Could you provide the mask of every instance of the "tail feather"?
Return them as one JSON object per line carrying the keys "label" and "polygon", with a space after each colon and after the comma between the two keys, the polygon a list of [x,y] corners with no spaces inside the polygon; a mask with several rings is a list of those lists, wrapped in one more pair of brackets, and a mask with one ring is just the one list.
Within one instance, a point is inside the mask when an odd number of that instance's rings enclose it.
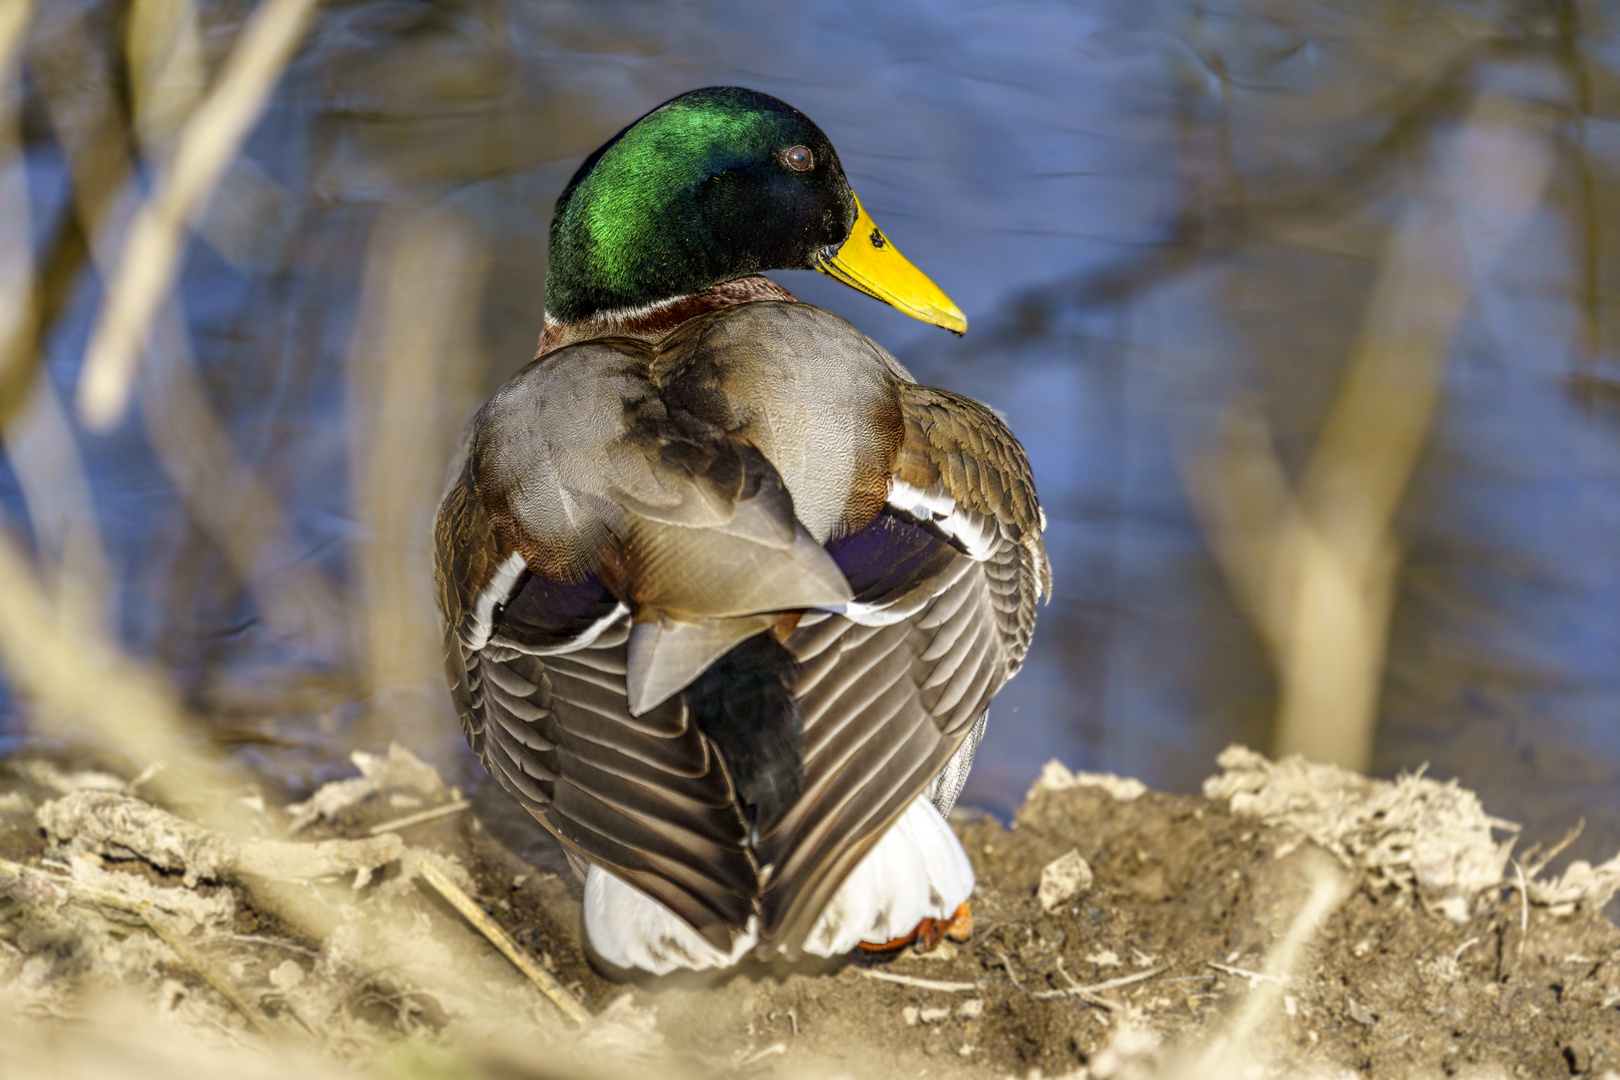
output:
{"label": "tail feather", "polygon": [[924,918],[950,919],[960,904],[968,899],[974,889],[974,875],[970,861],[953,831],[926,796],[919,796],[842,884],[817,921],[804,946],[807,952],[828,957],[845,954],[862,942],[880,944],[910,934]]}
{"label": "tail feather", "polygon": [[[974,890],[973,866],[953,832],[926,796],[920,796],[858,865],[824,909],[804,946],[804,951],[827,958],[845,954],[864,942],[880,944],[911,933],[924,918],[949,919]],[[620,968],[640,968],[660,975],[681,968],[700,969],[726,967],[735,964],[757,947],[757,922],[753,919],[726,952],[707,942],[677,916],[639,890],[594,865],[588,872],[585,893],[585,927],[592,947],[604,959]]]}
{"label": "tail feather", "polygon": [[593,864],[587,872],[584,898],[585,926],[590,945],[602,959],[619,968],[637,968],[661,975],[679,969],[704,969],[731,966],[744,957],[757,943],[756,921],[751,918],[745,931],[736,937],[729,952],[722,951],[702,937],[684,920],[640,890]]}

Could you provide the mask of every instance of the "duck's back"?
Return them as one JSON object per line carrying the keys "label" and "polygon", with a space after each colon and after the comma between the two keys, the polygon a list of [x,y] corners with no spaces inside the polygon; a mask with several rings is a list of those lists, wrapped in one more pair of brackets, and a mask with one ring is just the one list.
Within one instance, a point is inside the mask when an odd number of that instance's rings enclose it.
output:
{"label": "duck's back", "polygon": [[1022,662],[1049,571],[1040,541],[1041,517],[1021,447],[987,408],[913,383],[896,361],[840,318],[805,304],[751,302],[695,318],[656,345],[619,337],[577,344],[546,355],[513,378],[479,415],[438,517],[438,568],[451,684],[470,741],[490,772],[573,852],[667,906],[723,952],[754,917],[759,938],[791,952],[815,945],[819,916],[858,862],[926,789],[945,811],[959,788],[990,697]]}

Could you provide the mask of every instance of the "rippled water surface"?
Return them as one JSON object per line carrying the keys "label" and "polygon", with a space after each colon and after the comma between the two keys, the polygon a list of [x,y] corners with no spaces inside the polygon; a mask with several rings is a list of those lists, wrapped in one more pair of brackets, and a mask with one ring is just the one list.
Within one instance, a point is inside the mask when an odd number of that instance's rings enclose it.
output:
{"label": "rippled water surface", "polygon": [[[1188,475],[1237,405],[1264,418],[1286,473],[1298,474],[1332,405],[1396,228],[1477,108],[1499,108],[1549,146],[1550,174],[1537,204],[1492,264],[1470,263],[1435,420],[1397,518],[1401,557],[1373,768],[1384,775],[1423,764],[1481,790],[1491,810],[1548,835],[1585,816],[1592,855],[1620,844],[1620,419],[1614,297],[1620,158],[1620,55],[1613,16],[1598,4],[1178,2],[833,4],[387,3],[330,4],[188,249],[173,333],[153,338],[142,401],[174,401],[173,351],[190,347],[206,404],[281,516],[255,518],[240,471],[221,475],[213,524],[188,511],[152,431],[186,418],[149,404],[108,437],[78,434],[115,580],[115,615],[128,646],[168,667],[196,705],[239,742],[357,740],[392,726],[457,739],[430,645],[400,621],[424,605],[426,517],[452,433],[490,389],[529,358],[538,331],[550,204],[583,155],[653,104],[698,85],[745,84],[788,99],[828,132],[861,199],[897,244],[963,306],[973,330],[959,341],[806,271],[778,276],[803,298],[847,316],[928,382],[975,396],[1001,411],[1028,450],[1047,512],[1056,586],[1027,669],[1001,694],[965,801],[1007,812],[1047,757],[1189,790],[1229,741],[1268,746],[1277,693],[1269,652],[1215,560],[1188,493]],[[79,122],[41,77],[27,88],[28,185],[41,222],[68,206],[59,133]],[[94,6],[42,14],[54,46],[117,83],[117,24]],[[87,274],[48,345],[51,383],[69,400],[100,291]],[[204,52],[215,63],[235,34],[236,5],[200,6]],[[0,513],[28,530],[19,474],[0,463]]]}

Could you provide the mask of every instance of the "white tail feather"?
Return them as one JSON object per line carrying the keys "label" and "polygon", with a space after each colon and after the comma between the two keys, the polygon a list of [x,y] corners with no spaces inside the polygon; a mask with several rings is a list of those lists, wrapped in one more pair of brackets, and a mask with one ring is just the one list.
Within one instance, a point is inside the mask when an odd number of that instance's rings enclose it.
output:
{"label": "white tail feather", "polygon": [[735,941],[729,954],[716,948],[662,904],[594,864],[587,873],[584,901],[586,933],[594,950],[606,961],[621,968],[638,968],[661,975],[680,968],[697,970],[734,965],[757,943],[757,922],[751,918],[746,929]]}
{"label": "white tail feather", "polygon": [[[956,836],[926,796],[920,796],[856,867],[824,909],[804,946],[805,952],[828,957],[846,954],[862,941],[879,944],[911,933],[924,918],[949,919],[974,890],[973,869]],[[621,968],[640,968],[660,975],[679,968],[700,969],[730,966],[743,958],[757,943],[757,923],[753,918],[728,953],[715,948],[672,912],[635,888],[594,865],[589,868],[585,890],[585,928],[592,946],[603,959]]]}
{"label": "white tail feather", "polygon": [[953,832],[926,796],[920,796],[857,866],[825,908],[805,944],[805,951],[828,957],[844,954],[864,941],[877,945],[911,933],[924,918],[949,919],[972,892],[975,878],[968,857]]}

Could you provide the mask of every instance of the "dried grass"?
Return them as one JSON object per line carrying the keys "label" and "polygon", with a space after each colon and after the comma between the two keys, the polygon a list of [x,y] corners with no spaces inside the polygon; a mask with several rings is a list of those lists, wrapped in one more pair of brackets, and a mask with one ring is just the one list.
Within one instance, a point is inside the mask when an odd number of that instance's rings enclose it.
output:
{"label": "dried grass", "polygon": [[1550,855],[1526,873],[1515,864],[1515,875],[1507,874],[1515,839],[1496,840],[1494,832],[1518,833],[1519,826],[1487,815],[1477,796],[1454,781],[1441,783],[1417,773],[1403,775],[1392,782],[1372,779],[1332,766],[1314,764],[1297,755],[1274,763],[1243,747],[1229,747],[1217,759],[1224,772],[1204,782],[1205,797],[1227,801],[1234,813],[1252,816],[1280,830],[1285,839],[1276,853],[1284,856],[1306,840],[1335,855],[1343,865],[1363,872],[1368,887],[1414,893],[1427,907],[1461,923],[1472,917],[1477,901],[1507,886],[1516,886],[1528,901],[1566,915],[1580,908],[1599,912],[1620,890],[1620,855],[1597,867],[1577,860],[1558,879],[1536,879]]}

